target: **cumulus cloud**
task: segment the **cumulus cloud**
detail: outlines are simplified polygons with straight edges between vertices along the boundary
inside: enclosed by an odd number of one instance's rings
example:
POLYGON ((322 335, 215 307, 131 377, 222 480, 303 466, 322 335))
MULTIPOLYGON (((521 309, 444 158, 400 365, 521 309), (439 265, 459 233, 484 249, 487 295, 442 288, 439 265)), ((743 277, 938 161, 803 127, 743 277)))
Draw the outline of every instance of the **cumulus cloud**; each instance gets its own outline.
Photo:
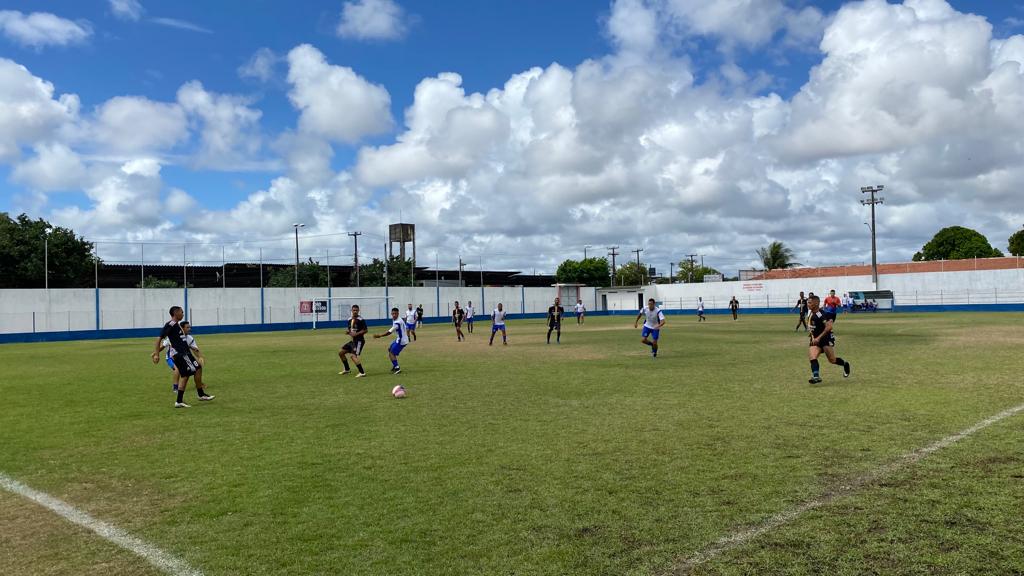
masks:
POLYGON ((62 18, 50 13, 40 12, 35 12, 28 14, 13 10, 1 10, 0 15, 0 32, 10 40, 23 46, 38 48, 46 46, 63 46, 83 43, 92 35, 92 29, 88 22, 76 22, 62 18))
POLYGON ((119 165, 97 167, 93 182, 85 188, 85 194, 92 203, 88 209, 74 206, 57 209, 53 213, 54 219, 64 225, 69 225, 81 234, 94 237, 107 237, 124 234, 136 235, 143 230, 155 231, 156 228, 168 224, 162 216, 160 193, 162 185, 160 162, 151 158, 138 158, 119 165))
POLYGON ((138 21, 144 12, 144 9, 138 0, 109 0, 110 8, 115 17, 122 20, 133 21, 138 21))
POLYGON ((0 162, 19 158, 23 145, 33 145, 53 139, 77 120, 79 109, 79 100, 77 96, 64 94, 54 99, 54 88, 52 84, 33 75, 27 68, 7 59, 0 58, 0 162))
POLYGON ((311 45, 303 44, 291 50, 288 55, 289 70, 287 79, 291 86, 288 96, 293 105, 300 111, 299 130, 335 141, 354 143, 366 136, 384 133, 392 128, 393 122, 390 111, 390 95, 383 86, 370 83, 351 68, 329 64, 323 54, 311 45))
POLYGON ((154 101, 143 97, 131 96, 119 96, 111 99, 102 104, 95 113, 96 118, 91 131, 94 141, 102 150, 118 153, 136 155, 168 150, 188 138, 188 121, 184 110, 178 104, 154 101))
POLYGON ((239 77, 259 80, 261 82, 268 82, 274 77, 274 69, 282 59, 268 48, 263 47, 258 49, 248 61, 238 68, 239 77))
POLYGON ((67 146, 61 143, 43 143, 35 146, 35 156, 16 165, 11 176, 11 180, 25 185, 35 191, 73 190, 79 187, 84 180, 87 173, 85 166, 77 153, 67 146))
POLYGON ((344 3, 341 18, 336 30, 337 35, 343 38, 362 40, 396 40, 405 36, 407 29, 404 19, 405 15, 403 9, 392 0, 355 0, 344 3))
POLYGON ((251 101, 243 97, 208 92, 199 81, 191 81, 182 86, 177 93, 177 100, 182 110, 193 118, 200 131, 200 147, 194 154, 196 167, 232 168, 240 166, 256 155, 262 146, 258 123, 262 115, 260 111, 250 106, 251 101))

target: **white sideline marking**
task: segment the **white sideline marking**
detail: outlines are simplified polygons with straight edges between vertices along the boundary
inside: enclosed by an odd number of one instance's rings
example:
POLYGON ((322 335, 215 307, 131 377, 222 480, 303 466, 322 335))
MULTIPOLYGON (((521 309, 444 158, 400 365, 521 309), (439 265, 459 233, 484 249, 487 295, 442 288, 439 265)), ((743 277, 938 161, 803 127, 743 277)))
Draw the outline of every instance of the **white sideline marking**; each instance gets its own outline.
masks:
POLYGON ((97 519, 59 499, 29 487, 0 472, 0 487, 14 494, 32 501, 50 510, 72 523, 88 529, 108 541, 141 557, 160 570, 173 576, 202 576, 201 572, 192 568, 182 560, 152 545, 147 543, 108 523, 97 519))
POLYGON ((669 574, 676 575, 688 574, 694 568, 732 549, 744 544, 792 521, 807 512, 821 507, 830 503, 836 499, 850 494, 866 485, 891 474, 908 465, 914 464, 924 458, 1000 421, 1024 411, 1024 404, 999 413, 973 425, 966 429, 937 441, 930 445, 902 455, 894 461, 866 474, 849 480, 844 484, 832 488, 820 496, 770 517, 759 525, 732 533, 722 537, 704 549, 692 555, 670 569, 669 574))

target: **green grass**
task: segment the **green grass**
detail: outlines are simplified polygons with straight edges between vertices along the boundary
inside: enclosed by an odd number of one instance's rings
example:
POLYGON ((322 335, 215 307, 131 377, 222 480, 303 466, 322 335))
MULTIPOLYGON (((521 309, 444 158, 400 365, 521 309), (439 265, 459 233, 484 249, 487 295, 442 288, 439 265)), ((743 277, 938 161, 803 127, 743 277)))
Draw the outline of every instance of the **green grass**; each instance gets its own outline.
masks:
MULTIPOLYGON (((541 321, 511 321, 509 346, 488 348, 486 323, 464 344, 445 326, 428 326, 402 355, 402 375, 389 376, 384 341, 370 341, 364 356, 368 379, 337 376, 340 331, 196 336, 209 360, 206 377, 214 402, 174 411, 167 366, 150 364, 151 339, 0 346, 0 471, 82 508, 187 560, 207 575, 320 574, 663 574, 719 538, 802 502, 1024 401, 1024 314, 883 315, 842 318, 837 326, 839 354, 853 363, 853 377, 843 381, 839 368, 823 365, 823 385, 807 384, 806 338, 792 332, 793 317, 743 317, 739 323, 720 315, 699 326, 691 316, 669 316, 659 359, 652 361, 628 318, 591 318, 583 329, 568 325, 561 345, 545 345, 541 321), (407 386, 409 399, 393 400, 388 393, 397 381, 407 386)), ((695 569, 701 574, 968 574, 1024 572, 1024 541, 1019 523, 1024 505, 1024 414, 1006 420, 695 569)), ((80 529, 68 527, 48 512, 0 491, 0 563, 3 574, 80 574, 102 564, 102 574, 154 573, 145 564, 80 529)))

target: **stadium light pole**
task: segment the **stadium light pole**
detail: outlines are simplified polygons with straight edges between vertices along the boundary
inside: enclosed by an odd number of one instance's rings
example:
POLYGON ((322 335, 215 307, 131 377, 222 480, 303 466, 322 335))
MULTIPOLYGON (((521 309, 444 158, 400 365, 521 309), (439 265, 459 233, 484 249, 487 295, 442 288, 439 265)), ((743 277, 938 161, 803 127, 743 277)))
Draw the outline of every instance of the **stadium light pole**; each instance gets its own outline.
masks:
POLYGON ((862 205, 870 205, 871 209, 871 222, 870 226, 871 234, 872 262, 872 276, 874 288, 878 289, 877 247, 876 249, 876 228, 875 205, 884 203, 884 198, 875 196, 884 189, 884 185, 873 186, 861 187, 861 193, 870 195, 870 199, 863 199, 860 201, 862 205))
POLYGON ((48 226, 44 228, 44 288, 48 290, 48 238, 51 228, 48 226))
POLYGON ((304 223, 295 223, 293 224, 295 236, 295 288, 298 289, 298 279, 299 257, 298 231, 300 227, 305 227, 304 223))
POLYGON ((584 246, 584 260, 586 260, 588 256, 588 249, 592 247, 593 246, 588 244, 584 246))

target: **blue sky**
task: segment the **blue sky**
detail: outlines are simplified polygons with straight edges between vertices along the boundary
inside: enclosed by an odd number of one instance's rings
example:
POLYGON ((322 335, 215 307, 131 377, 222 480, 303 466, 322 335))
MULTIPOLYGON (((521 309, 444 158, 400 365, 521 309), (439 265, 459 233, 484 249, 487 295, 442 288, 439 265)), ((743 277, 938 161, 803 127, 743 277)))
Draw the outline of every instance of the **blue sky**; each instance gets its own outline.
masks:
MULTIPOLYGON (((18 12, 8 23, 38 12, 77 24, 86 36, 33 42, 7 28, 0 40, 0 56, 26 68, 32 76, 53 85, 53 96, 76 94, 80 104, 67 130, 17 140, 22 152, 0 163, 0 211, 21 211, 82 227, 88 236, 148 238, 156 228, 216 241, 217 232, 191 225, 186 215, 204 210, 207 221, 238 216, 255 195, 283 177, 298 186, 288 193, 329 200, 339 213, 317 225, 324 230, 351 227, 360 209, 378 213, 403 205, 412 213, 431 211, 434 216, 422 223, 428 238, 440 247, 488 253, 509 240, 529 254, 539 245, 615 242, 645 244, 654 236, 639 226, 616 231, 607 212, 598 216, 595 206, 635 205, 638 197, 664 197, 689 215, 713 216, 720 229, 732 227, 724 237, 700 239, 700 223, 678 237, 678 243, 727 261, 748 259, 751 245, 781 236, 811 252, 804 261, 859 261, 865 255, 853 230, 827 232, 857 248, 855 254, 826 254, 794 224, 749 230, 749 215, 728 216, 728 206, 755 187, 763 199, 785 189, 786 210, 795 218, 807 189, 826 189, 868 173, 892 179, 912 177, 891 167, 894 153, 907 161, 928 147, 927 133, 918 141, 816 154, 771 148, 797 125, 802 96, 828 91, 812 79, 812 70, 829 56, 819 45, 823 32, 871 18, 873 13, 905 7, 896 3, 781 0, 753 2, 756 12, 721 15, 690 0, 502 1, 459 0, 432 2, 378 0, 396 9, 398 33, 384 38, 339 33, 346 7, 371 0, 282 2, 259 0, 223 2, 118 0, 137 9, 134 15, 117 14, 109 0, 8 1, 3 10, 18 12), (630 118, 645 130, 623 148, 594 149, 595 157, 567 161, 563 173, 547 174, 530 184, 537 166, 518 166, 523 176, 512 183, 506 176, 530 144, 507 145, 502 154, 460 159, 444 170, 394 164, 402 178, 373 173, 367 158, 379 150, 388 162, 405 161, 414 153, 439 158, 437 150, 412 150, 398 144, 423 136, 405 125, 405 111, 415 107, 416 86, 447 71, 460 74, 466 109, 482 106, 469 96, 503 88, 510 79, 537 66, 556 76, 549 66, 556 63, 573 75, 575 116, 584 117, 581 64, 600 62, 607 86, 631 82, 628 71, 663 74, 665 84, 692 75, 684 100, 644 102, 653 85, 629 99, 630 118), (259 148, 231 156, 245 159, 246 170, 229 161, 198 167, 201 112, 187 111, 187 136, 137 152, 138 158, 156 158, 160 176, 144 171, 157 210, 177 190, 182 191, 163 219, 126 220, 128 227, 114 231, 100 209, 105 181, 136 152, 97 144, 85 133, 99 125, 99 110, 112 99, 134 96, 175 107, 179 88, 197 80, 208 95, 222 95, 260 116, 248 133, 261 139, 259 148), (737 112, 781 105, 788 126, 776 127, 762 146, 757 133, 694 155, 687 166, 675 165, 670 154, 659 155, 662 176, 644 184, 635 180, 646 164, 629 165, 617 194, 598 186, 586 197, 567 191, 561 206, 567 219, 593 219, 578 226, 494 232, 466 212, 505 190, 544 186, 560 177, 616 181, 608 166, 638 161, 651 137, 671 129, 699 133, 682 118, 692 111, 699 124, 702 110, 733 120, 737 112), (389 99, 391 128, 363 130, 355 140, 322 134, 314 141, 330 146, 332 179, 310 176, 286 159, 278 140, 286 133, 301 134, 300 112, 289 98, 299 89, 288 80, 290 51, 305 43, 313 47, 333 70, 350 69, 368 85, 380 85, 389 99), (59 142, 81 158, 83 179, 51 189, 15 169, 43 145, 59 142), (262 48, 276 57, 270 78, 243 77, 238 71, 262 48), (766 37, 732 32, 730 27, 769 11, 777 14, 766 37), (766 164, 759 175, 727 174, 724 168, 738 150, 766 164), (705 161, 716 167, 713 182, 702 182, 695 167, 705 161), (727 238, 741 230, 750 238, 741 250, 730 248, 727 238), (466 235, 454 233, 447 224, 468 228, 466 235), (650 15, 652 27, 632 27, 650 15), (834 20, 839 9, 856 17, 834 20), (658 119, 665 106, 680 107, 658 119)), ((898 39, 914 25, 927 32, 936 17, 952 26, 945 42, 959 42, 957 31, 972 34, 969 13, 980 15, 993 28, 987 42, 999 42, 1024 32, 1024 4, 1018 2, 907 0, 917 16, 905 30, 879 31, 898 39)), ((1011 204, 1000 219, 967 211, 1000 238, 1022 207, 1011 204)), ((887 255, 898 260, 927 234, 914 231, 887 255)), ((236 239, 260 230, 237 225, 223 236, 236 239)), ((993 176, 991 172, 970 175, 990 194, 993 176)), ((492 102, 511 126, 516 135, 515 111, 492 102)), ((554 136, 540 135, 533 144, 552 144, 554 136)), ((962 82, 981 82, 967 71, 962 82)), ((522 131, 539 124, 536 113, 522 131)), ((891 16, 879 21, 904 26, 891 16)), ((955 132, 944 135, 954 141, 964 136, 955 132)), ((578 148, 591 144, 585 140, 567 146, 578 148)), ((945 79, 923 79, 946 87, 945 79)))

